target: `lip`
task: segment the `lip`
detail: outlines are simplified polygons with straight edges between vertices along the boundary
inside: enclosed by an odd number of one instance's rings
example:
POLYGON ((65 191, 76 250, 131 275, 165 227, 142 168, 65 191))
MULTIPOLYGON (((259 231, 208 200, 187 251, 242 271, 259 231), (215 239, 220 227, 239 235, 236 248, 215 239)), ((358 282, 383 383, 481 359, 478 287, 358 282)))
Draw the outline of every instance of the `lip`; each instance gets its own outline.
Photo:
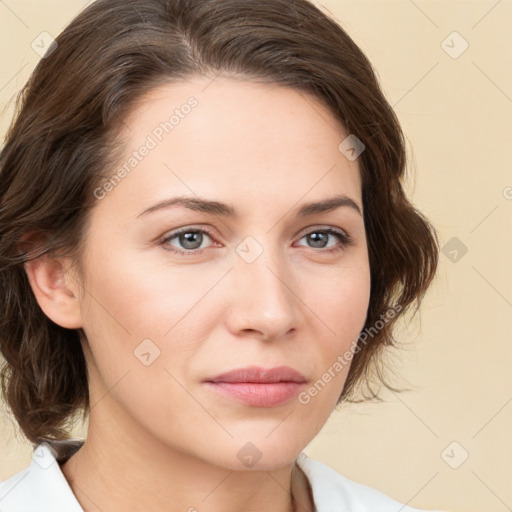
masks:
POLYGON ((223 373, 211 378, 206 379, 207 382, 249 383, 273 383, 286 382, 305 383, 306 379, 301 373, 287 366, 282 366, 266 369, 256 366, 250 366, 223 373))
POLYGON ((214 391, 248 405, 259 407, 269 407, 278 406, 288 402, 296 396, 307 381, 301 373, 287 366, 283 366, 267 369, 255 366, 251 366, 226 372, 203 381, 207 385, 214 391))

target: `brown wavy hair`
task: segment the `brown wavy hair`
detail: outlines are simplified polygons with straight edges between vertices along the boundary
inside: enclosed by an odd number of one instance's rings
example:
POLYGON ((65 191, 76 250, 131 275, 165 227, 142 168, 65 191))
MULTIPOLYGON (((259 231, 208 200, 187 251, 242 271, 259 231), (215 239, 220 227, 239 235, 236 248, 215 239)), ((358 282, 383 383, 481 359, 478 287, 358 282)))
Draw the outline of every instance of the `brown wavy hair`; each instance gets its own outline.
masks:
MULTIPOLYGON (((96 200, 92 190, 112 171, 118 148, 117 131, 135 103, 156 86, 200 76, 233 75, 255 81, 280 84, 311 95, 323 102, 348 131, 363 142, 366 150, 358 157, 362 182, 362 194, 371 276, 371 294, 364 331, 383 325, 371 338, 358 343, 339 403, 355 399, 356 384, 370 381, 370 366, 378 367, 383 346, 397 346, 392 332, 395 322, 415 303, 417 309, 434 276, 438 261, 438 240, 433 226, 406 198, 402 186, 406 165, 405 140, 396 116, 384 96, 369 60, 337 22, 306 0, 98 0, 81 12, 56 39, 58 47, 41 59, 17 99, 16 112, 0 155, 0 352, 4 360, 1 372, 2 392, 24 435, 33 443, 69 437, 70 419, 81 411, 85 418, 89 404, 87 371, 81 343, 86 341, 83 329, 66 329, 51 321, 40 309, 29 283, 23 263, 42 256, 67 255, 79 263, 88 215, 96 200), (383 322, 382 315, 398 304, 400 312, 383 322)), ((394 390, 378 370, 379 382, 394 390)), ((379 397, 373 390, 365 399, 379 397)))

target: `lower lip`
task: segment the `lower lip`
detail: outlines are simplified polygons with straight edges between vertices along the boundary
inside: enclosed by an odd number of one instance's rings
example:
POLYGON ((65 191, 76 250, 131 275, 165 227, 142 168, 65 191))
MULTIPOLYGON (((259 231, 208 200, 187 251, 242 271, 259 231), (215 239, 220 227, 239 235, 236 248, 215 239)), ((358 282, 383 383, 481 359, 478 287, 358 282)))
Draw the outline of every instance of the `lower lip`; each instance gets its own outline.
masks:
POLYGON ((281 405, 293 399, 304 385, 304 383, 290 382, 260 383, 256 383, 240 382, 236 383, 218 382, 207 382, 208 385, 217 392, 252 406, 261 407, 269 407, 281 405))

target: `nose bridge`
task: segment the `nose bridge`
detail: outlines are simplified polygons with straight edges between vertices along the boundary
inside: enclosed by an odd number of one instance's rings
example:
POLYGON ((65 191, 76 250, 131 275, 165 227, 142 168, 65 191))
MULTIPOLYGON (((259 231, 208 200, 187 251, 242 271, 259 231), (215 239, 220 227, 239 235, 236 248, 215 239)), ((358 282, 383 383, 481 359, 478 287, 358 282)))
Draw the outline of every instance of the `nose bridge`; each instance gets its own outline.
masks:
POLYGON ((273 247, 270 241, 272 237, 268 236, 261 242, 253 237, 246 237, 236 248, 237 255, 235 259, 234 277, 237 289, 234 295, 233 306, 237 320, 238 329, 245 329, 261 331, 268 338, 277 337, 284 334, 296 326, 297 314, 297 298, 293 292, 294 286, 292 275, 287 264, 285 253, 277 247, 273 247))

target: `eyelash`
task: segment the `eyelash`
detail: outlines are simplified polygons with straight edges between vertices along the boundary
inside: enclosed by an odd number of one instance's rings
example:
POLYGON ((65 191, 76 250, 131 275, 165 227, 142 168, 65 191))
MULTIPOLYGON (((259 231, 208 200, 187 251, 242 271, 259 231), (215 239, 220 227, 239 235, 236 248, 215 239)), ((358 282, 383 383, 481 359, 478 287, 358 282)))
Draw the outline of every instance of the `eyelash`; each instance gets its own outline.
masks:
MULTIPOLYGON (((328 254, 337 252, 353 245, 354 243, 353 239, 346 232, 331 227, 327 228, 321 229, 316 229, 306 233, 301 238, 301 239, 314 233, 320 233, 331 234, 337 236, 341 243, 329 249, 317 249, 317 251, 328 254)), ((174 231, 161 240, 161 245, 163 246, 173 239, 184 233, 206 233, 210 238, 214 239, 212 232, 207 228, 199 229, 187 227, 174 231)), ((191 256, 201 254, 206 248, 201 249, 181 250, 165 247, 165 250, 171 251, 180 256, 191 256)), ((314 250, 316 248, 310 248, 314 250)))

